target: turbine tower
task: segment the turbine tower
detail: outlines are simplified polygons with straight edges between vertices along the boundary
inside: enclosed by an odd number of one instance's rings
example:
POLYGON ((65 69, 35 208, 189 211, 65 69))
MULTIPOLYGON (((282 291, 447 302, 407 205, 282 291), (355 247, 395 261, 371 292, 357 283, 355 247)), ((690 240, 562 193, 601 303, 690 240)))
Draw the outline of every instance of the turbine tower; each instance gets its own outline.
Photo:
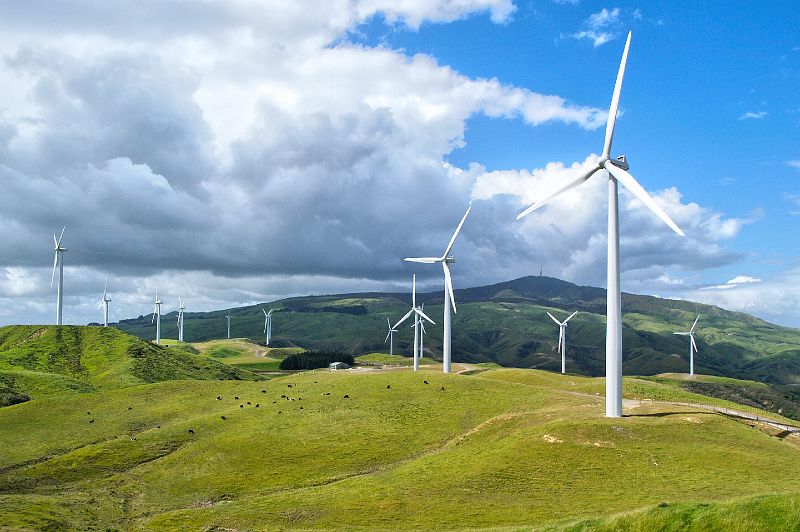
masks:
POLYGON ((388 332, 384 343, 389 342, 390 351, 389 356, 393 355, 393 334, 399 331, 392 327, 388 317, 387 318, 388 332))
POLYGON ((428 263, 441 263, 444 275, 444 299, 443 322, 443 373, 451 373, 451 336, 450 313, 450 305, 452 305, 453 312, 457 313, 453 291, 451 275, 448 265, 456 260, 449 254, 460 231, 472 207, 471 202, 468 208, 457 227, 441 257, 427 257, 405 258, 404 260, 409 262, 428 263))
POLYGON ((59 275, 57 291, 56 325, 62 325, 63 291, 63 253, 69 251, 65 248, 61 247, 61 244, 65 229, 64 225, 60 237, 57 238, 54 233, 55 255, 52 275, 51 278, 51 289, 55 278, 56 268, 58 268, 59 275))
POLYGON ((400 324, 413 314, 414 316, 414 348, 413 353, 414 367, 414 371, 419 370, 419 331, 418 324, 421 319, 424 319, 435 325, 435 322, 422 312, 421 308, 416 306, 415 285, 415 274, 412 277, 412 308, 391 328, 396 330, 400 324))
POLYGON ((606 170, 608 174, 608 245, 607 278, 607 324, 606 347, 606 417, 622 417, 622 330, 619 250, 618 181, 622 184, 663 222, 680 236, 685 236, 681 230, 658 205, 628 171, 629 167, 625 155, 612 159, 610 155, 621 89, 632 34, 629 32, 620 64, 610 107, 602 155, 592 169, 549 193, 518 215, 519 219, 539 208, 563 192, 579 185, 586 181, 599 170, 606 170))
POLYGON ((566 373, 565 369, 566 351, 566 332, 567 322, 579 312, 576 311, 562 322, 558 321, 549 311, 547 314, 555 323, 559 325, 560 330, 559 335, 558 348, 561 355, 561 372, 562 374, 566 373))
POLYGON ((274 309, 270 309, 268 313, 262 306, 262 311, 265 316, 264 333, 266 337, 266 345, 269 346, 272 334, 272 328, 271 321, 272 323, 271 315, 274 309))
POLYGON ((225 315, 227 322, 227 339, 230 339, 230 315, 228 314, 229 315, 225 315))
POLYGON ((699 351, 696 345, 694 334, 694 330, 700 316, 698 315, 692 326, 688 332, 679 332, 673 333, 676 335, 689 336, 690 340, 689 347, 690 347, 689 351, 690 369, 689 375, 692 376, 694 375, 694 361, 693 359, 694 353, 699 351))
POLYGON ((184 310, 186 308, 179 295, 179 304, 177 320, 178 328, 178 340, 182 342, 184 341, 184 310))
POLYGON ((156 290, 156 293, 153 316, 151 320, 151 323, 155 322, 156 326, 156 338, 155 340, 156 344, 160 344, 161 334, 160 328, 161 308, 162 301, 158 298, 158 294, 156 290))
POLYGON ((103 298, 99 302, 97 309, 103 308, 104 322, 104 327, 108 327, 109 307, 109 302, 113 300, 107 295, 108 281, 109 276, 107 272, 107 276, 104 289, 103 298))

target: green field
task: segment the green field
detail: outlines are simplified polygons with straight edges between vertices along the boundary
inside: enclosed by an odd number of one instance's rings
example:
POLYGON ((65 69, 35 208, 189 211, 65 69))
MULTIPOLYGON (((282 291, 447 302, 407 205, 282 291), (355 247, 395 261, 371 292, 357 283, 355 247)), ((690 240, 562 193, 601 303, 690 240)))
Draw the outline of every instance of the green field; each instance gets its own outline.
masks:
MULTIPOLYGON (((341 529, 498 529, 606 530, 695 529, 770 530, 800 528, 800 437, 702 409, 659 403, 628 404, 623 419, 604 418, 603 379, 533 370, 483 367, 474 375, 442 374, 436 365, 415 373, 406 366, 387 370, 329 372, 324 370, 275 377, 267 381, 178 379, 145 383, 119 379, 119 385, 66 390, 0 409, 0 527, 11 529, 121 529, 256 530, 326 528, 341 529)), ((682 389, 677 375, 648 378, 625 377, 625 399, 703 402, 709 399, 682 389)), ((182 349, 208 353, 184 356, 213 363, 231 361, 264 348, 235 340, 182 349)), ((372 354, 373 363, 404 362, 408 359, 372 354)))

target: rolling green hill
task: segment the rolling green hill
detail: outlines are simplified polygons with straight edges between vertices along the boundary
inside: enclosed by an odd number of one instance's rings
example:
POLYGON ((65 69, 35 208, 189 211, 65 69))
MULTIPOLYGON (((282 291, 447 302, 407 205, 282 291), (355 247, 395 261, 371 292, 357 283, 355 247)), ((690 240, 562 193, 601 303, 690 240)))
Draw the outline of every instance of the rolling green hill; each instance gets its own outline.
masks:
MULTIPOLYGON (((583 530, 626 530, 674 529, 787 530, 800 528, 800 437, 700 409, 660 403, 626 406, 623 419, 604 418, 603 379, 520 369, 489 369, 472 376, 397 369, 385 371, 308 372, 265 381, 170 381, 78 394, 66 401, 53 397, 0 408, 0 529, 272 530, 322 528, 356 530, 402 529, 583 530)), ((625 398, 655 395, 669 400, 702 401, 667 378, 662 382, 625 378, 625 398)))
MULTIPOLYGON (((561 317, 575 310, 582 311, 568 324, 568 372, 596 376, 604 374, 605 344, 605 289, 579 286, 549 277, 527 277, 490 286, 455 290, 459 313, 453 316, 453 352, 455 361, 476 362, 495 362, 505 366, 560 370, 560 360, 556 349, 558 330, 546 315, 547 310, 561 317)), ((627 374, 653 374, 688 371, 688 345, 685 338, 671 334, 688 328, 699 313, 697 339, 700 351, 695 358, 696 372, 780 384, 800 384, 800 330, 774 325, 749 315, 696 303, 623 293, 623 371, 627 374)), ((398 320, 410 304, 410 294, 363 293, 286 299, 267 305, 279 309, 273 316, 273 346, 343 351, 355 355, 388 350, 384 342, 386 319, 398 320)), ((260 305, 206 313, 185 314, 185 336, 190 342, 217 339, 225 336, 225 314, 231 312, 233 335, 263 343, 263 316, 260 305)), ((119 328, 144 338, 152 338, 155 332, 148 316, 117 323, 119 328)), ((418 294, 427 314, 439 323, 442 311, 442 293, 418 294)), ((426 354, 437 358, 441 351, 441 325, 431 326, 425 340, 426 354)), ((409 328, 395 335, 397 353, 410 353, 413 334, 409 328)), ((161 321, 165 336, 177 336, 172 312, 161 321)))
POLYGON ((252 374, 196 354, 193 348, 187 345, 168 347, 155 345, 114 328, 69 326, 7 326, 0 328, 0 406, 24 401, 28 399, 89 392, 168 380, 189 379, 202 380, 255 378, 252 374))

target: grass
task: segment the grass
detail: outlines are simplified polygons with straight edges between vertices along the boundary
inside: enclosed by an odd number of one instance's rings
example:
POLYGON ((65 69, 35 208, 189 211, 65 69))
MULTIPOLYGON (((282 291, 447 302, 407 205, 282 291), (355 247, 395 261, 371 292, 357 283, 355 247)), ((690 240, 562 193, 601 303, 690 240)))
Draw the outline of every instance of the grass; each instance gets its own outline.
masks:
MULTIPOLYGON (((83 393, 68 399, 39 399, 0 410, 0 527, 30 528, 265 529, 381 529, 528 528, 536 526, 570 530, 680 528, 706 515, 720 526, 733 522, 725 515, 740 516, 756 530, 792 528, 796 522, 800 475, 799 445, 721 415, 669 405, 647 405, 628 411, 622 420, 603 417, 602 380, 540 371, 487 368, 476 376, 444 375, 437 370, 373 372, 308 372, 262 381, 173 381, 83 393)), ((641 381, 648 386, 668 388, 672 384, 641 381)))
MULTIPOLYGON (((363 364, 371 364, 408 367, 413 366, 413 358, 399 355, 390 355, 383 353, 371 353, 356 357, 356 362, 363 364)), ((420 365, 433 365, 438 364, 437 362, 428 357, 424 357, 419 360, 420 365)))
POLYGON ((298 351, 302 353, 302 349, 290 348, 271 348, 253 343, 243 337, 234 339, 216 340, 192 344, 201 355, 209 357, 234 367, 255 372, 273 372, 278 370, 281 360, 293 352, 298 351))

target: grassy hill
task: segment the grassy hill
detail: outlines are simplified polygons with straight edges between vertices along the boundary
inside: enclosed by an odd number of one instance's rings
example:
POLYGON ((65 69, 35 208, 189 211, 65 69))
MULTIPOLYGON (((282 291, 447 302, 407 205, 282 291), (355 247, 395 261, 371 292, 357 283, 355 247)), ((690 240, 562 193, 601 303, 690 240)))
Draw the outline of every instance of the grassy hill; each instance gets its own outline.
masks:
POLYGON ((69 395, 97 390, 111 389, 168 380, 189 379, 201 380, 254 378, 252 374, 196 354, 192 347, 184 344, 168 347, 155 345, 114 328, 67 326, 8 326, 0 328, 0 406, 35 398, 69 395))
MULTIPOLYGON (((78 394, 66 401, 49 397, 0 409, 0 527, 36 529, 294 529, 323 528, 373 530, 387 528, 438 530, 460 528, 579 530, 628 530, 711 528, 756 531, 800 528, 800 438, 703 410, 664 404, 627 405, 623 419, 604 418, 603 379, 520 369, 489 369, 471 376, 397 369, 388 371, 310 372, 261 381, 170 381, 78 394)), ((624 396, 703 401, 667 375, 662 381, 626 377, 624 396)))
MULTIPOLYGON (((547 310, 562 318, 575 310, 582 311, 569 323, 567 368, 569 372, 598 376, 604 374, 605 346, 605 289, 579 286, 549 277, 527 277, 495 285, 455 290, 459 313, 453 316, 453 357, 458 362, 495 362, 504 366, 560 370, 560 359, 556 347, 559 330, 546 315, 547 310)), ((688 345, 685 338, 672 333, 687 329, 699 313, 697 341, 700 351, 695 358, 696 372, 780 384, 800 384, 800 330, 774 325, 752 316, 697 303, 623 293, 623 371, 627 374, 655 374, 688 371, 688 345)), ((394 322, 409 308, 410 294, 366 293, 294 298, 268 304, 278 310, 273 315, 273 347, 298 347, 323 350, 337 350, 356 355, 388 350, 384 341, 387 317, 394 322)), ((232 335, 263 343, 263 316, 260 305, 206 313, 185 314, 185 337, 192 342, 223 338, 225 334, 225 314, 231 313, 232 335)), ((425 342, 426 354, 440 359, 442 295, 439 291, 417 296, 437 325, 429 327, 425 342)), ((155 332, 148 316, 117 323, 119 328, 145 338, 152 338, 155 332)), ((413 332, 408 328, 395 335, 395 352, 410 354, 413 332)), ((177 336, 172 312, 163 319, 164 336, 177 336)))

